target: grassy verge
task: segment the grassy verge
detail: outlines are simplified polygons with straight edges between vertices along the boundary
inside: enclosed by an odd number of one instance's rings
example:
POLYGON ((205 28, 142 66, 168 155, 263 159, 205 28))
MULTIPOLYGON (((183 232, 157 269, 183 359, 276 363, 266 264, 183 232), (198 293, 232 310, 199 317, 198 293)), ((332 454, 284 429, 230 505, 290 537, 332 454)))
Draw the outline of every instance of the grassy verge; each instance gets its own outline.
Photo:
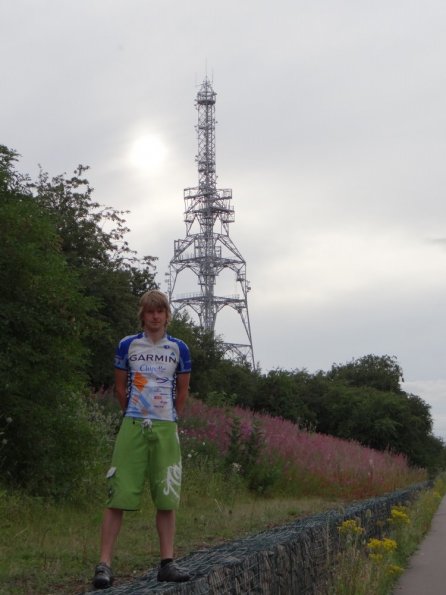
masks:
MULTIPOLYGON (((99 536, 103 505, 100 498, 96 497, 82 507, 54 504, 35 498, 3 492, 0 496, 0 595, 41 595, 79 593, 89 589, 93 568, 98 560, 99 536)), ((306 499, 280 498, 269 499, 256 496, 246 490, 237 478, 229 479, 217 473, 205 477, 203 469, 187 482, 178 518, 176 553, 179 558, 192 551, 281 524, 297 518, 336 506, 336 502, 315 497, 306 499)), ((117 585, 143 575, 148 569, 158 563, 158 541, 154 525, 154 511, 151 503, 147 497, 140 512, 126 513, 123 527, 117 544, 114 564, 117 585)))
MULTIPOLYGON (((188 411, 180 430, 183 455, 184 482, 177 526, 176 555, 181 557, 193 551, 275 526, 358 499, 377 495, 424 480, 425 471, 410 469, 403 457, 372 451, 350 442, 306 432, 285 420, 252 414, 244 410, 229 412, 227 408, 206 407, 202 402, 190 399, 188 411)), ((52 595, 83 592, 89 589, 93 568, 98 560, 99 536, 103 507, 103 496, 106 492, 105 480, 97 480, 96 469, 107 470, 116 426, 108 413, 94 409, 94 419, 99 431, 104 433, 104 448, 96 454, 98 458, 76 494, 70 492, 72 503, 48 500, 0 490, 0 595, 52 595)), ((116 548, 113 567, 118 585, 140 575, 158 563, 158 540, 154 525, 154 510, 147 496, 141 512, 127 514, 116 548)), ((37 493, 48 494, 47 489, 37 493)))
POLYGON ((332 578, 332 582, 327 591, 328 595, 390 595, 398 578, 407 565, 410 557, 414 552, 430 527, 432 519, 446 491, 446 476, 442 475, 436 481, 433 488, 422 493, 413 504, 407 507, 394 507, 383 531, 382 539, 371 539, 366 543, 363 538, 363 528, 354 520, 345 521, 338 529, 345 546, 344 551, 338 556, 336 570, 332 578))

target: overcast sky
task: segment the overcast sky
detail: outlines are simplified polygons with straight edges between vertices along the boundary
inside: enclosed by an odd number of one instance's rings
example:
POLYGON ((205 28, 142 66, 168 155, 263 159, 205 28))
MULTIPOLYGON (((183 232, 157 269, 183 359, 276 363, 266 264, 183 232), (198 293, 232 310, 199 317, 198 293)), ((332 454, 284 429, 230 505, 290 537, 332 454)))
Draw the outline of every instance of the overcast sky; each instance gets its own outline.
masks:
MULTIPOLYGON (((432 406, 435 434, 446 438, 445 316, 446 312, 446 166, 446 42, 445 29, 446 5, 443 0, 343 0, 164 0, 3 0, 0 7, 1 87, 0 142, 21 153, 19 169, 35 178, 39 164, 51 175, 72 171, 80 163, 90 166, 89 177, 97 202, 132 211, 127 218, 131 231, 127 240, 138 253, 159 257, 157 280, 165 290, 164 274, 173 255, 173 240, 185 237, 183 189, 198 184, 195 160, 197 152, 195 95, 207 73, 216 92, 216 144, 218 188, 232 188, 236 219, 229 234, 247 262, 247 275, 252 287, 248 302, 256 361, 264 373, 272 368, 320 370, 369 354, 396 356, 405 373, 405 390, 419 395, 432 406)), ((230 342, 244 337, 224 336, 230 342)))

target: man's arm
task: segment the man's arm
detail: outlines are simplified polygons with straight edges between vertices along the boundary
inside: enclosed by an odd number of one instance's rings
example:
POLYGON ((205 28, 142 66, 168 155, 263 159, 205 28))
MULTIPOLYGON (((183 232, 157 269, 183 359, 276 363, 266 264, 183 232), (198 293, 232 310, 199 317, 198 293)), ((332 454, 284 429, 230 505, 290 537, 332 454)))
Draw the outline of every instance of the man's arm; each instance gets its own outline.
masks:
POLYGON ((188 393, 190 377, 190 373, 184 373, 180 374, 177 374, 176 381, 176 400, 175 404, 177 413, 181 416, 184 409, 185 404, 188 393))
POLYGON ((115 394, 118 399, 122 412, 124 413, 126 409, 127 405, 127 394, 128 372, 125 370, 115 368, 115 394))

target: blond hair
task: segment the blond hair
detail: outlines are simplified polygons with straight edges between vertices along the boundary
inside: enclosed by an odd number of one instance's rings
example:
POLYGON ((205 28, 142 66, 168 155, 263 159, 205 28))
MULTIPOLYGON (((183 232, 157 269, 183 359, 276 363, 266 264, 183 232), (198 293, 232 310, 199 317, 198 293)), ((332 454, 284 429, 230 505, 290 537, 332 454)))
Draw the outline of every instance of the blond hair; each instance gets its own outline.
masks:
POLYGON ((138 317, 142 326, 144 326, 144 322, 143 319, 145 311, 160 308, 165 310, 167 314, 167 322, 166 326, 171 321, 172 315, 169 302, 166 294, 158 290, 149 290, 142 295, 139 302, 139 306, 138 317))

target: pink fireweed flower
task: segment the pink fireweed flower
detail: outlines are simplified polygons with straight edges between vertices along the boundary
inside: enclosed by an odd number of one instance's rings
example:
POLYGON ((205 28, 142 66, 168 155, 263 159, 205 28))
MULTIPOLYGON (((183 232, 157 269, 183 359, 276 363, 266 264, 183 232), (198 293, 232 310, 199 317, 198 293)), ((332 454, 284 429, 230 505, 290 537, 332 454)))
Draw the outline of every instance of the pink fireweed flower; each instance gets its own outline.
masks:
POLYGON ((254 420, 259 421, 265 447, 262 453, 262 461, 276 466, 279 458, 286 479, 304 475, 316 478, 327 486, 332 486, 338 494, 342 495, 343 491, 350 496, 365 497, 390 491, 425 479, 425 471, 409 468, 405 456, 378 451, 362 446, 358 443, 326 435, 308 432, 290 421, 264 414, 255 413, 239 407, 231 408, 211 407, 200 401, 191 398, 186 407, 183 418, 186 427, 184 431, 186 436, 201 442, 212 442, 224 457, 229 446, 232 419, 234 415, 240 419, 240 429, 243 441, 250 436, 254 420))

